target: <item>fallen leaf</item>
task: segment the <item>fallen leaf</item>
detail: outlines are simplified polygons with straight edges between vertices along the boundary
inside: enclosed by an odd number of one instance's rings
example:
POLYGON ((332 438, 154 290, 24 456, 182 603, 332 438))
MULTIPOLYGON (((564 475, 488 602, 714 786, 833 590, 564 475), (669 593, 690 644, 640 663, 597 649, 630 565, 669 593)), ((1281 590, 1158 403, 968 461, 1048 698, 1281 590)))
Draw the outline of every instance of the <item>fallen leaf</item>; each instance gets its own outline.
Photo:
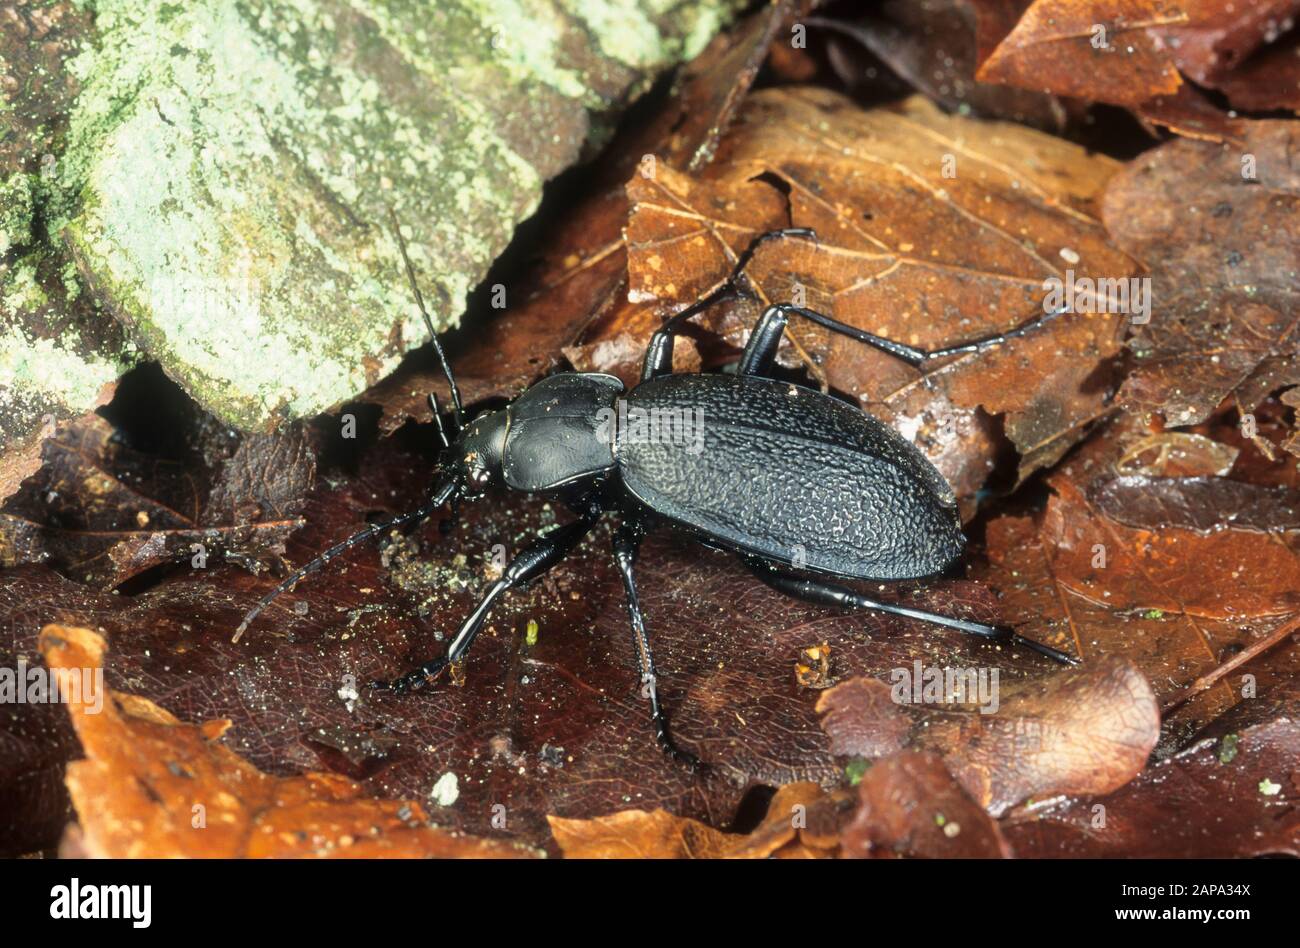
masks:
MULTIPOLYGON (((462 507, 458 525, 444 536, 435 524, 356 549, 275 602, 235 645, 229 641, 240 617, 276 580, 213 561, 200 570, 187 561, 135 594, 111 594, 73 582, 40 565, 0 572, 0 666, 35 652, 36 632, 46 623, 94 625, 112 642, 106 673, 110 687, 148 697, 188 722, 228 717, 227 746, 264 771, 281 775, 326 769, 360 781, 376 798, 428 800, 443 774, 458 774, 459 799, 432 812, 440 824, 474 835, 549 846, 546 815, 577 818, 620 810, 658 807, 726 829, 748 793, 808 780, 835 787, 844 775, 816 721, 817 692, 797 686, 794 671, 809 643, 828 643, 832 676, 884 675, 919 658, 956 665, 997 663, 1005 680, 1043 672, 1048 662, 1024 649, 995 648, 972 636, 903 619, 810 606, 779 595, 754 578, 733 556, 706 550, 687 539, 659 533, 648 538, 637 567, 642 602, 659 671, 659 692, 677 741, 713 766, 709 774, 692 774, 658 749, 638 685, 637 658, 605 524, 545 580, 508 597, 494 611, 466 664, 467 684, 404 697, 372 694, 365 682, 394 676, 439 653, 481 595, 498 549, 510 555, 564 516, 537 498, 496 495, 462 507), (493 823, 498 804, 507 806, 505 827, 493 823), (539 625, 534 646, 526 641, 529 620, 539 625)), ((420 503, 431 466, 404 436, 382 440, 359 458, 356 475, 325 468, 301 515, 308 524, 287 542, 286 559, 295 567, 366 524, 420 503)), ((970 582, 949 580, 869 588, 873 595, 980 621, 999 619, 991 593, 970 582)), ((12 761, 0 756, 0 786, 23 787, 56 763, 48 757, 26 752, 12 761)), ((34 739, 37 722, 0 713, 0 733, 20 747, 34 739)))
POLYGON ((208 467, 194 465, 194 457, 167 457, 133 449, 104 417, 92 413, 60 427, 43 445, 43 467, 0 511, 0 547, 5 565, 43 561, 76 579, 109 589, 155 566, 195 558, 222 557, 254 566, 282 551, 285 538, 304 523, 299 516, 304 498, 315 478, 315 458, 302 427, 292 426, 279 433, 245 435, 208 467))
MULTIPOLYGON (((1000 591, 1009 617, 1023 632, 1081 655, 1087 664, 1102 655, 1126 656, 1136 663, 1162 703, 1235 652, 1268 632, 1300 606, 1293 590, 1300 584, 1300 538, 1293 532, 1269 534, 1267 540, 1250 524, 1257 491, 1229 480, 1196 488, 1222 504, 1209 510, 1151 511, 1153 500, 1143 492, 1108 485, 1117 478, 1116 460, 1131 456, 1132 445, 1148 443, 1149 435, 1130 423, 1104 429, 1047 479, 1053 493, 1037 517, 1003 515, 987 525, 988 568, 973 571, 1000 591)), ((1161 752, 1181 747, 1189 735, 1242 699, 1223 683, 1186 704, 1164 725, 1161 752)), ((1155 489, 1177 494, 1180 479, 1155 489)))
POLYGON ((885 757, 907 747, 916 717, 909 713, 894 699, 890 687, 882 681, 870 678, 856 677, 837 685, 819 698, 816 709, 822 717, 820 725, 830 739, 831 751, 838 756, 873 758, 885 757))
POLYGON ((1173 528, 1208 534, 1228 529, 1261 533, 1281 533, 1300 530, 1300 491, 1287 487, 1266 487, 1215 477, 1152 477, 1141 475, 1128 475, 1094 483, 1088 490, 1088 499, 1100 513, 1119 524, 1152 531, 1173 528))
POLYGON ((1236 108, 1252 111, 1266 111, 1274 109, 1286 109, 1300 113, 1300 31, 1293 29, 1287 36, 1256 52, 1229 75, 1218 80, 1217 87, 1236 108))
POLYGON ((994 678, 987 697, 981 689, 978 700, 990 702, 979 708, 972 683, 957 677, 972 672, 992 677, 988 669, 956 669, 919 663, 891 674, 892 686, 877 680, 855 679, 831 690, 817 704, 835 754, 875 758, 909 747, 937 752, 971 798, 995 817, 1031 796, 1104 793, 1124 785, 1142 770, 1159 734, 1159 710, 1149 684, 1130 661, 1109 657, 1089 666, 1003 686, 994 678), (939 704, 921 703, 923 684, 932 678, 966 689, 943 698, 939 704))
POLYGON ((566 819, 552 816, 547 818, 559 848, 567 858, 766 858, 788 854, 823 856, 833 855, 838 843, 838 824, 851 799, 845 791, 828 793, 814 782, 786 785, 777 790, 760 825, 747 834, 725 833, 697 821, 675 816, 664 810, 629 810, 591 819, 566 819))
MULTIPOLYGON (((984 0, 888 0, 862 19, 848 22, 815 18, 809 23, 852 38, 906 82, 949 111, 970 111, 977 115, 1005 119, 1060 133, 1069 118, 1068 105, 1055 96, 975 80, 979 52, 977 22, 980 17, 997 16, 998 11, 989 8, 1010 8, 1011 21, 1005 25, 1008 32, 1019 14, 1018 3, 988 3, 984 0)), ((841 76, 848 82, 868 75, 861 58, 845 52, 841 76)), ((997 29, 989 22, 985 30, 997 29)))
POLYGON ((976 77, 985 82, 1001 82, 1032 90, 1135 107, 1157 96, 1174 94, 1183 83, 1173 59, 1160 40, 1159 29, 1187 22, 1187 15, 1171 0, 1036 0, 981 66, 976 77))
POLYGON ((1295 0, 1258 0, 1245 4, 1215 0, 1180 0, 1188 18, 1185 24, 1168 26, 1156 31, 1163 37, 1166 48, 1181 72, 1202 86, 1223 91, 1231 105, 1240 109, 1272 110, 1296 104, 1299 91, 1293 81, 1288 84, 1285 78, 1296 75, 1295 64, 1286 64, 1284 56, 1274 56, 1273 45, 1300 13, 1300 3, 1295 0), (1246 91, 1251 84, 1257 88, 1246 91))
POLYGON ((1280 702, 1245 702, 1245 715, 1234 709, 1214 724, 1213 731, 1180 752, 1153 765, 1128 785, 1106 796, 1058 801, 1011 815, 1003 824, 1004 834, 1021 857, 1060 856, 1078 858, 1245 858, 1272 855, 1300 855, 1300 738, 1294 676, 1280 702), (1267 703, 1267 708, 1247 707, 1267 703))
MULTIPOLYGON (((1296 100, 1295 65, 1268 48, 1299 6, 1295 0, 1265 0, 1247 5, 1213 0, 1036 0, 989 54, 976 74, 981 81, 1002 83, 1037 92, 1103 102, 1130 108, 1142 122, 1163 126, 1185 137, 1239 143, 1247 125, 1202 94, 1197 87, 1222 90, 1236 108, 1276 109, 1296 100), (1182 81, 1186 74, 1196 85, 1182 81)), ((1009 4, 994 3, 986 18, 985 43, 1005 28, 1009 4)))
MULTIPOLYGON (((216 720, 189 726, 146 698, 92 689, 62 692, 86 758, 68 765, 67 783, 80 823, 80 846, 86 855, 99 858, 234 857, 518 857, 532 855, 527 849, 498 841, 468 837, 432 826, 419 802, 369 799, 359 784, 332 774, 313 773, 281 778, 263 773, 219 743, 231 722, 216 720)), ((86 680, 86 673, 101 670, 106 644, 102 637, 87 629, 50 624, 41 633, 40 645, 50 670, 86 680)))
POLYGON ((997 825, 949 773, 940 756, 931 753, 905 752, 876 761, 865 773, 859 786, 859 807, 842 833, 843 855, 851 857, 1008 858, 1011 853, 997 825))
POLYGON ((1245 410, 1253 409, 1271 391, 1300 380, 1295 353, 1300 309, 1296 275, 1300 253, 1300 167, 1295 156, 1300 143, 1296 123, 1265 121, 1250 124, 1245 151, 1185 140, 1170 142, 1138 158, 1110 182, 1103 205, 1107 228, 1120 246, 1151 265, 1152 317, 1130 343, 1138 362, 1121 389, 1121 400, 1131 412, 1162 413, 1169 424, 1179 426, 1200 423, 1226 398, 1235 394, 1245 410))

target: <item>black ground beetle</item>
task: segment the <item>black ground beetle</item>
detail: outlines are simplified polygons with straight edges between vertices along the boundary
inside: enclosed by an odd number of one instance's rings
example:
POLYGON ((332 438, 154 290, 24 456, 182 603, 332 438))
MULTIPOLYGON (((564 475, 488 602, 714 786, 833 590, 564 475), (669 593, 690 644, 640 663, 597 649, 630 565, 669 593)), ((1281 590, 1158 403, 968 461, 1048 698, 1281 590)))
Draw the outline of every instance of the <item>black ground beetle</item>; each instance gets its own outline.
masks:
POLYGON ((983 350, 1024 334, 1060 314, 1052 311, 1009 332, 930 352, 879 337, 803 307, 777 303, 763 311, 733 374, 672 374, 673 337, 688 320, 716 302, 741 295, 747 265, 759 244, 773 238, 817 239, 809 229, 789 228, 762 234, 739 256, 730 275, 717 289, 667 320, 647 344, 640 383, 629 391, 613 375, 563 372, 540 380, 506 407, 466 421, 458 388, 424 305, 402 237, 394 222, 408 277, 449 385, 453 409, 451 433, 443 424, 436 397, 429 397, 443 447, 431 500, 417 510, 367 527, 298 570, 263 598, 244 618, 235 637, 277 596, 351 547, 398 525, 424 519, 448 501, 479 496, 493 485, 547 496, 568 505, 577 518, 536 540, 514 558, 461 625, 446 652, 395 681, 371 683, 373 688, 401 693, 426 687, 449 669, 455 682, 469 647, 501 595, 542 576, 572 551, 606 511, 616 511, 620 521, 613 537, 613 554, 624 584, 641 674, 658 743, 674 757, 694 766, 695 757, 673 746, 657 695, 655 667, 632 572, 640 542, 659 523, 684 531, 708 546, 734 552, 760 580, 782 593, 818 604, 891 613, 1001 641, 1017 643, 1059 662, 1075 664, 1075 658, 1004 628, 877 601, 818 576, 860 580, 899 580, 933 576, 946 570, 963 552, 964 540, 953 490, 925 456, 891 427, 841 400, 769 376, 789 316, 801 317, 919 366, 928 360, 983 350), (701 420, 703 444, 685 445, 682 437, 636 437, 625 420, 633 416, 701 420))

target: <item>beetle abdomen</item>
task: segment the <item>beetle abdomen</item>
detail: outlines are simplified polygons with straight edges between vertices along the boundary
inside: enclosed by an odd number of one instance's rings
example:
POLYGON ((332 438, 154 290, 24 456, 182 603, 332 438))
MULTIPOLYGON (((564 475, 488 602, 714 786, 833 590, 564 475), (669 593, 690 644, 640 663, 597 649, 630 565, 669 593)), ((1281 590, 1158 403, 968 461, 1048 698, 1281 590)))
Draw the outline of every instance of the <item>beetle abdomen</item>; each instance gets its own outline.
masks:
POLYGON ((632 495, 658 513, 729 548, 756 553, 774 561, 855 578, 898 579, 926 576, 942 571, 960 555, 964 542, 952 490, 925 457, 892 429, 856 408, 811 390, 768 379, 713 375, 674 375, 651 380, 626 395, 616 456, 623 482, 632 495))

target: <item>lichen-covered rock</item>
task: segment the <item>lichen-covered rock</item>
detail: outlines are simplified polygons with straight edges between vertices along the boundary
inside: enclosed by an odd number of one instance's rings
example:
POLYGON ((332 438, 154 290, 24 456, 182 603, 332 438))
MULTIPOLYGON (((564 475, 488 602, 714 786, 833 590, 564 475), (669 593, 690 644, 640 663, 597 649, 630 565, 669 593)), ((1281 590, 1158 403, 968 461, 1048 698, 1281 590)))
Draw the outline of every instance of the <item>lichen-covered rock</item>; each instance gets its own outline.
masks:
POLYGON ((68 67, 79 85, 63 149, 34 197, 47 234, 67 240, 82 272, 137 346, 206 407, 231 424, 250 430, 323 410, 370 385, 427 336, 407 289, 388 222, 389 206, 400 219, 439 326, 454 324, 469 292, 538 201, 544 181, 575 161, 588 141, 606 131, 610 116, 648 86, 657 70, 695 54, 730 14, 735 0, 239 0, 193 0, 182 5, 145 0, 97 0, 94 39, 68 67))
POLYGON ((136 358, 119 325, 84 289, 71 259, 56 247, 42 243, 49 200, 58 179, 58 161, 68 124, 68 112, 79 88, 65 64, 76 55, 94 27, 91 15, 70 3, 45 0, 0 0, 0 500, 9 496, 40 464, 40 440, 60 422, 81 414, 108 399, 116 379, 136 358))

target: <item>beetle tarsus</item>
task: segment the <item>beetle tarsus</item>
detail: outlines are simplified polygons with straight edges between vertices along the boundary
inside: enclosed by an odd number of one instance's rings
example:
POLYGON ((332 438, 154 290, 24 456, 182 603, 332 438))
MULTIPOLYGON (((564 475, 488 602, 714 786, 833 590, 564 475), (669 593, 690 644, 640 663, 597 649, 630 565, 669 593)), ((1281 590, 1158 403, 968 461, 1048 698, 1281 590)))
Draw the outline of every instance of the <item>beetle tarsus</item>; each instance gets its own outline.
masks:
POLYGON ((404 694, 425 687, 450 668, 453 685, 463 684, 462 668, 466 654, 497 601, 507 592, 542 576, 567 555, 593 527, 602 512, 597 508, 592 508, 579 518, 552 531, 532 543, 513 559, 500 578, 491 585, 476 607, 465 619, 442 657, 429 661, 412 672, 390 682, 373 682, 371 688, 398 694, 404 694))
POLYGON ((442 657, 428 662, 407 674, 391 680, 378 680, 369 682, 369 689, 377 691, 383 691, 400 695, 422 690, 434 683, 447 668, 449 664, 446 658, 442 657))
POLYGON ((1026 637, 1006 627, 997 627, 1005 631, 1009 640, 1062 664, 1077 666, 1081 664, 1079 659, 1065 652, 1026 637))
POLYGON ((672 739, 668 732, 666 719, 661 715, 656 721, 656 740, 660 747, 671 759, 687 768, 691 772, 703 772, 708 770, 708 765, 693 754, 678 747, 672 739))

